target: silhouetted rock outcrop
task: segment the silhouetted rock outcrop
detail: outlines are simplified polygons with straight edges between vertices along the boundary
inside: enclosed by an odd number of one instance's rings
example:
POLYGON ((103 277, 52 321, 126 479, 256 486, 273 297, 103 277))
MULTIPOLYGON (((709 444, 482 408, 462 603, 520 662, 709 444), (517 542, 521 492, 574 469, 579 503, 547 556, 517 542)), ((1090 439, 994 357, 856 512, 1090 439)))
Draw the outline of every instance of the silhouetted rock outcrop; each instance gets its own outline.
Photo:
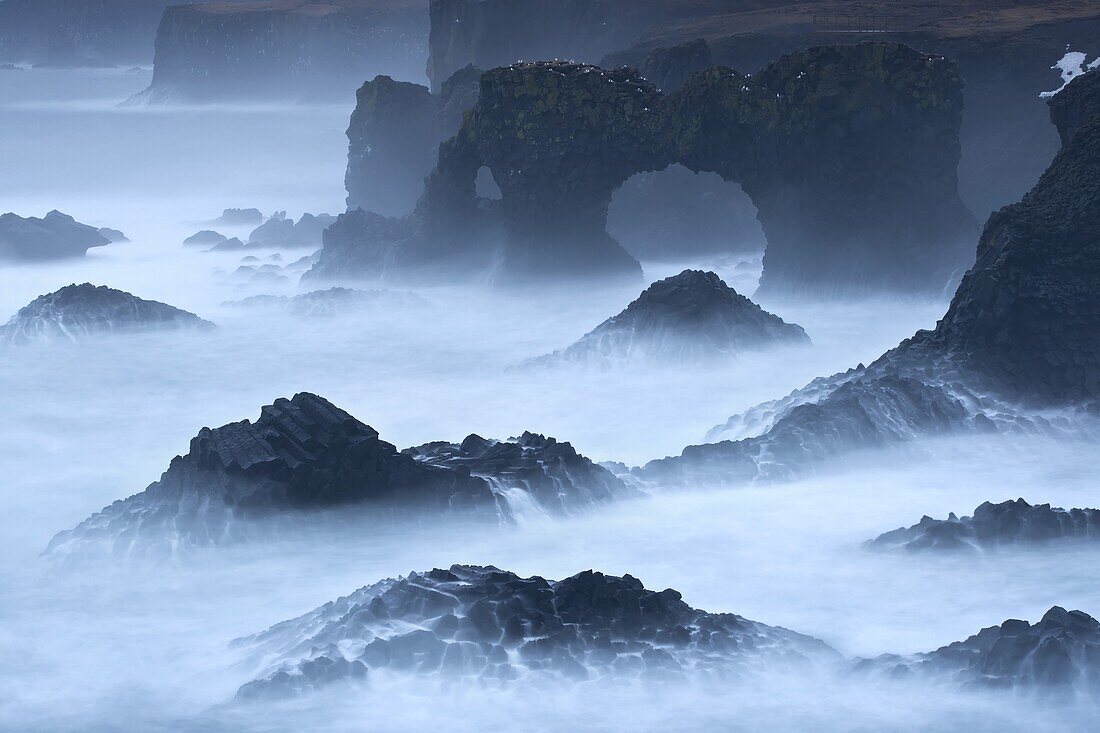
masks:
POLYGON ((285 212, 278 212, 251 232, 247 243, 249 247, 296 248, 308 248, 315 249, 322 245, 322 234, 325 228, 335 221, 335 217, 324 213, 315 215, 305 212, 297 222, 286 217, 285 212))
POLYGON ((191 313, 159 302, 142 299, 123 291, 86 284, 66 286, 52 293, 39 297, 23 308, 4 325, 0 327, 0 342, 17 343, 53 340, 80 340, 103 332, 126 332, 172 328, 213 328, 212 324, 191 313))
POLYGON ((215 231, 209 230, 202 230, 186 238, 182 243, 187 246, 209 246, 219 244, 227 240, 227 237, 215 231))
POLYGON ((39 261, 84 256, 89 248, 108 245, 111 241, 96 228, 77 222, 70 216, 55 210, 48 212, 44 218, 21 217, 13 213, 0 215, 0 261, 39 261))
POLYGON ((282 697, 312 690, 333 682, 361 680, 373 671, 461 680, 501 687, 536 682, 566 684, 600 680, 739 679, 768 672, 809 671, 830 668, 840 656, 820 640, 727 613, 710 613, 689 607, 676 590, 650 591, 631 575, 616 577, 589 570, 557 582, 537 576, 526 578, 492 567, 454 565, 448 570, 438 569, 379 582, 234 644, 265 656, 266 672, 240 689, 238 699, 282 697))
POLYGON ((687 360, 718 356, 727 356, 777 345, 802 345, 810 343, 804 329, 767 312, 725 284, 715 273, 696 270, 686 270, 678 275, 661 280, 650 286, 622 312, 605 321, 568 348, 528 362, 528 364, 548 364, 568 362, 595 363, 636 359, 687 360))
POLYGON ((173 5, 166 10, 157 30, 153 78, 149 89, 133 98, 135 102, 215 101, 241 99, 266 99, 304 100, 348 98, 363 79, 384 73, 405 78, 422 78, 428 32, 425 0, 396 0, 387 3, 370 0, 275 0, 240 4, 208 3, 173 5))
POLYGON ((141 493, 116 502, 51 540, 47 553, 73 557, 102 548, 120 557, 165 553, 190 546, 218 544, 303 530, 309 518, 342 523, 390 519, 410 514, 466 514, 506 522, 515 520, 517 512, 577 510, 611 498, 616 492, 630 493, 618 478, 572 452, 571 446, 536 436, 524 436, 516 453, 502 447, 494 452, 501 460, 486 456, 467 463, 443 460, 441 446, 434 452, 425 447, 401 453, 368 426, 315 394, 302 393, 264 407, 255 423, 244 420, 213 429, 203 428, 191 442, 188 454, 174 458, 163 476, 141 493), (553 494, 545 490, 551 483, 558 489, 553 494))
POLYGON ((1044 504, 1032 505, 1021 498, 996 504, 985 502, 974 510, 973 516, 956 517, 952 512, 946 520, 936 520, 924 515, 918 524, 885 533, 865 543, 865 547, 872 550, 947 551, 967 551, 991 549, 1004 546, 1033 545, 1060 540, 1100 540, 1100 510, 1075 508, 1067 510, 1044 504))
POLYGON ((1080 610, 1069 611, 1054 605, 1035 625, 1023 620, 1011 619, 983 630, 967 639, 930 652, 908 656, 886 655, 858 662, 855 667, 856 672, 905 679, 914 676, 968 688, 1014 688, 1041 694, 1095 696, 1100 687, 1100 622, 1080 610))
POLYGON ((110 243, 125 242, 129 241, 128 237, 120 230, 104 227, 102 227, 97 230, 100 235, 107 239, 110 243))
POLYGON ((719 67, 693 77, 678 94, 664 95, 633 71, 558 62, 521 63, 483 73, 478 103, 453 138, 440 145, 438 161, 414 214, 400 221, 357 215, 330 230, 315 277, 373 277, 473 261, 477 274, 507 281, 582 275, 637 277, 640 266, 606 231, 607 208, 615 190, 636 173, 661 170, 676 162, 739 182, 755 204, 768 241, 763 287, 839 292, 867 290, 941 290, 969 261, 967 241, 977 227, 959 199, 955 182, 961 83, 951 63, 893 44, 866 44, 820 48, 789 56, 751 77, 719 67), (478 198, 475 181, 482 167, 488 168, 502 193, 499 202, 478 198))
POLYGON ((263 222, 263 215, 258 209, 252 208, 228 208, 223 211, 221 215, 208 223, 213 225, 236 226, 257 226, 263 222))

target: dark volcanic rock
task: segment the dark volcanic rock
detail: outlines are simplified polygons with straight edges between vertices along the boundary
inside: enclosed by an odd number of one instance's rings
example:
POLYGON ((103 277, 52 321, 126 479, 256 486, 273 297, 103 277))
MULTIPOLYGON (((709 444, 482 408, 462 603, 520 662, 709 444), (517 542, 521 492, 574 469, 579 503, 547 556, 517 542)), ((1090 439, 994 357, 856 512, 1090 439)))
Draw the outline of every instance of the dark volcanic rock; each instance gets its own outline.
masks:
POLYGON ((227 237, 215 231, 209 230, 202 230, 186 238, 183 242, 184 245, 191 246, 206 246, 219 244, 226 241, 227 237))
POLYGON ((710 613, 689 607, 676 590, 650 591, 632 575, 610 576, 589 570, 557 582, 539 577, 524 578, 492 567, 454 565, 448 570, 439 569, 381 581, 254 636, 234 642, 266 657, 267 672, 239 690, 238 699, 282 697, 312 690, 333 682, 366 678, 374 671, 466 681, 494 686, 624 680, 708 679, 732 682, 755 674, 830 668, 840 656, 819 640, 726 613, 710 613))
POLYGON ((632 493, 623 482, 609 471, 581 455, 567 442, 562 443, 542 435, 525 432, 519 437, 504 441, 488 440, 472 433, 459 444, 435 442, 408 449, 402 452, 426 463, 466 472, 488 480, 495 492, 508 500, 514 513, 524 510, 533 501, 537 509, 555 511, 571 511, 593 503, 601 503, 614 498, 622 498, 632 493))
POLYGON ((1052 508, 1049 504, 1031 505, 1020 498, 996 504, 986 502, 975 509, 973 516, 958 518, 952 513, 946 520, 936 520, 924 515, 918 524, 885 533, 863 545, 868 549, 921 551, 925 550, 968 551, 990 549, 1002 546, 1031 545, 1061 540, 1100 540, 1100 510, 1052 508))
POLYGON ((94 227, 77 222, 70 216, 54 210, 41 219, 32 217, 23 218, 13 213, 0 215, 0 261, 35 261, 84 256, 89 248, 107 245, 111 241, 94 227))
POLYGON ((191 442, 188 454, 174 458, 163 476, 141 493, 116 502, 54 538, 46 552, 61 556, 75 556, 101 548, 121 557, 167 553, 190 546, 218 544, 303 530, 309 517, 348 523, 387 520, 411 513, 464 513, 506 522, 515 520, 517 512, 575 510, 609 499, 615 491, 629 492, 619 479, 573 452, 570 446, 536 436, 525 436, 518 455, 510 455, 506 447, 471 463, 452 462, 426 448, 400 452, 373 429, 315 394, 301 393, 289 400, 282 398, 263 408, 255 423, 245 420, 213 429, 203 428, 191 442), (552 483, 558 491, 553 494, 545 489, 552 483))
POLYGON ((245 100, 287 100, 348 99, 362 80, 383 73, 410 79, 422 78, 427 51, 427 0, 274 0, 267 2, 182 4, 167 8, 156 32, 154 71, 150 88, 132 100, 154 102, 245 100))
POLYGON ((212 324, 189 312, 155 301, 144 300, 125 292, 87 283, 66 286, 57 291, 39 297, 23 308, 0 329, 0 342, 17 343, 57 339, 79 340, 101 332, 123 332, 171 328, 213 328, 212 324))
POLYGON ((660 47, 648 52, 636 63, 629 61, 629 54, 613 54, 601 61, 601 66, 612 68, 619 66, 633 66, 647 79, 665 92, 679 91, 691 75, 717 65, 710 47, 705 39, 700 38, 670 47, 660 47))
POLYGON ((226 208, 219 217, 207 223, 214 225, 235 226, 256 226, 262 223, 263 219, 263 215, 258 209, 252 208, 240 209, 242 208, 226 208))
POLYGON ((1010 619, 997 626, 989 627, 963 641, 954 643, 931 652, 907 656, 887 655, 857 662, 855 670, 865 674, 877 674, 896 679, 914 675, 968 688, 1016 688, 1037 693, 1076 694, 1093 698, 1100 689, 1100 622, 1081 611, 1069 611, 1054 605, 1035 625, 1023 620, 1010 619))
POLYGON ((1069 142, 1076 130, 1094 115, 1100 114, 1100 71, 1091 71, 1080 75, 1073 79, 1060 91, 1048 100, 1051 120, 1057 128, 1063 146, 1069 142))
POLYGON ((406 215, 412 210, 436 161, 438 144, 458 132, 463 116, 477 101, 481 70, 467 65, 444 82, 438 94, 432 94, 426 87, 381 76, 365 83, 357 92, 356 103, 348 129, 349 151, 345 185, 348 192, 347 203, 349 209, 362 208, 387 216, 406 215))
POLYGON ((767 312, 725 284, 715 273, 686 269, 680 274, 654 283, 620 313, 605 321, 568 348, 529 362, 536 364, 571 362, 601 362, 632 359, 687 360, 716 356, 727 356, 776 345, 802 345, 810 343, 804 329, 767 312))
POLYGON ((322 245, 322 232, 334 222, 336 217, 324 213, 315 215, 305 212, 297 222, 286 217, 285 212, 277 212, 273 216, 251 232, 247 244, 250 247, 295 248, 306 248, 315 249, 322 245))
POLYGON ((969 239, 976 226, 958 198, 956 176, 961 83, 951 63, 892 43, 854 46, 820 48, 786 57, 751 77, 718 67, 693 77, 680 93, 664 95, 634 71, 556 62, 518 64, 482 73, 479 100, 454 137, 440 145, 438 161, 414 214, 400 221, 360 216, 332 229, 314 275, 328 278, 372 277, 461 259, 476 263, 475 274, 509 282, 582 275, 637 277, 639 265, 605 230, 612 193, 635 174, 663 170, 676 161, 695 171, 711 171, 740 184, 756 206, 768 241, 763 286, 833 293, 870 290, 941 291, 969 262, 969 239), (499 202, 478 197, 475 183, 481 168, 488 168, 501 193, 499 202))

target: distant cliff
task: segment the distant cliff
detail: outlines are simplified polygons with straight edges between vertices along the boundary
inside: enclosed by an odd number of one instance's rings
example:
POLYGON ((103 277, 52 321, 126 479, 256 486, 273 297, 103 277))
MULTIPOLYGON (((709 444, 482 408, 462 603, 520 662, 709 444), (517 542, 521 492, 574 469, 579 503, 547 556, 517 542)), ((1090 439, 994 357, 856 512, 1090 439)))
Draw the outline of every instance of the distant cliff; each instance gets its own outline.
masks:
POLYGON ((286 0, 271 2, 241 4, 199 4, 168 7, 157 29, 153 83, 136 101, 218 101, 238 99, 285 99, 296 100, 351 98, 356 88, 366 79, 382 73, 405 79, 423 79, 428 17, 423 0, 286 0))

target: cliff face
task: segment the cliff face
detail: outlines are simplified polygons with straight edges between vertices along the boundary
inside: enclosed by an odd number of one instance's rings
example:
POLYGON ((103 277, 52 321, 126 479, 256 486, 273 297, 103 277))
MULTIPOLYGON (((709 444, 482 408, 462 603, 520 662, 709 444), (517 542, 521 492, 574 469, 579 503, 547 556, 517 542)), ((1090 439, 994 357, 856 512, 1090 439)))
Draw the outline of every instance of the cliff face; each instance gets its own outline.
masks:
POLYGON ((479 70, 470 66, 457 72, 443 84, 440 93, 432 95, 427 87, 380 76, 364 84, 357 93, 357 102, 348 128, 349 152, 345 184, 348 193, 347 204, 349 209, 362 208, 387 216, 400 216, 410 212, 423 189, 424 178, 430 173, 435 163, 438 144, 456 133, 461 123, 463 114, 477 103, 479 70))
POLYGON ((0 5, 0 62, 23 62, 60 67, 148 63, 153 56, 153 40, 160 16, 171 0, 4 0, 0 5))
POLYGON ((443 143, 415 215, 401 224, 361 217, 361 237, 351 225, 330 233, 319 269, 335 269, 344 249, 374 250, 377 272, 479 251, 487 269, 507 280, 564 275, 638 275, 638 263, 605 231, 611 195, 636 173, 662 170, 675 163, 740 183, 758 209, 768 242, 763 281, 767 287, 842 293, 865 290, 939 290, 966 267, 975 224, 959 199, 955 175, 961 86, 952 63, 893 43, 821 48, 783 58, 752 78, 718 66, 693 77, 679 93, 666 96, 628 67, 615 70, 563 62, 536 62, 495 69, 482 74, 479 99, 454 138, 443 143), (498 202, 478 198, 475 182, 482 167, 489 169, 502 194, 498 202), (485 227, 497 223, 503 241, 495 247, 485 227))
POLYGON ((1100 73, 1093 71, 1075 78, 1062 90, 1049 99, 1048 103, 1051 121, 1057 128, 1062 145, 1066 145, 1080 126, 1086 123, 1093 115, 1100 114, 1100 73))
POLYGON ((427 12, 421 0, 288 0, 235 5, 207 4, 173 6, 166 10, 157 31, 153 81, 143 98, 152 101, 212 101, 238 99, 305 99, 349 96, 364 80, 381 73, 408 79, 422 78, 427 30, 427 12))
POLYGON ((457 70, 470 63, 485 69, 527 60, 564 59, 595 62, 610 52, 628 46, 667 15, 660 3, 647 0, 431 0, 428 75, 434 89, 457 70))

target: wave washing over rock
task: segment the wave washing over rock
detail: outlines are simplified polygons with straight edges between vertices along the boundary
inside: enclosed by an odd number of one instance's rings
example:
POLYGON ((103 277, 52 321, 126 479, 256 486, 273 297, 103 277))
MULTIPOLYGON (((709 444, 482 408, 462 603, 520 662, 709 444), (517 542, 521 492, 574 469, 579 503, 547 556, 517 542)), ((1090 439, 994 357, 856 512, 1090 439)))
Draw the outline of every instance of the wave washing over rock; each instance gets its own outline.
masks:
POLYGON ((373 674, 387 674, 467 680, 490 686, 567 685, 598 680, 618 681, 699 678, 733 682, 756 673, 795 670, 805 671, 837 664, 841 656, 817 639, 726 613, 710 613, 689 607, 676 590, 650 591, 631 575, 611 576, 589 570, 557 582, 537 576, 526 578, 493 567, 454 565, 448 570, 439 569, 381 581, 254 636, 236 642, 268 660, 266 672, 240 689, 238 699, 278 697, 309 691, 337 681, 369 680, 373 674))
POLYGON ((1046 504, 1032 505, 1020 498, 996 504, 985 502, 976 508, 972 516, 957 517, 952 512, 946 520, 936 520, 925 515, 917 525, 887 532, 865 543, 865 548, 873 550, 942 551, 964 551, 987 550, 1007 546, 1030 546, 1069 540, 1100 541, 1100 510, 1088 508, 1074 508, 1067 510, 1046 504))
POLYGON ((142 299, 124 291, 86 283, 68 285, 52 293, 39 297, 21 309, 4 326, 0 326, 0 341, 14 344, 50 340, 80 340, 106 332, 128 332, 176 328, 210 329, 215 325, 191 313, 160 302, 142 299))
POLYGON ((1100 114, 1079 127, 1031 191, 1017 204, 1002 209, 989 218, 979 242, 976 263, 963 279, 944 317, 933 330, 922 330, 869 365, 815 381, 786 397, 757 407, 730 420, 707 437, 731 439, 686 448, 680 456, 653 461, 636 473, 645 480, 670 483, 707 481, 721 483, 788 477, 824 458, 860 447, 876 446, 937 434, 983 430, 1046 429, 1052 424, 1044 413, 1091 413, 1100 401, 1100 190, 1100 114))
POLYGON ((1010 619, 997 626, 988 627, 965 640, 925 653, 905 656, 886 655, 858 662, 855 666, 856 673, 883 676, 900 682, 913 677, 925 678, 964 688, 1015 688, 1035 693, 1076 694, 1092 699, 1100 690, 1100 622, 1080 610, 1069 611, 1054 605, 1035 625, 1023 620, 1010 619))
POLYGON ((515 521, 517 513, 576 511, 630 492, 620 479, 575 452, 570 445, 527 433, 516 441, 487 445, 485 451, 448 454, 447 444, 431 444, 403 452, 381 439, 375 430, 317 395, 302 392, 289 399, 281 398, 263 408, 257 421, 244 420, 213 429, 204 427, 191 441, 187 455, 174 457, 165 473, 143 492, 112 504, 50 541, 47 554, 78 555, 100 547, 119 557, 166 554, 181 546, 213 545, 298 532, 308 515, 334 509, 322 518, 343 522, 391 519, 418 512, 467 514, 503 522, 515 521))
POLYGON ((84 256, 89 248, 108 245, 113 241, 97 228, 77 222, 73 217, 54 210, 42 218, 21 217, 13 213, 0 215, 0 261, 41 261, 84 256))
POLYGON ((605 321, 568 348, 527 362, 528 365, 544 365, 568 362, 592 363, 634 359, 687 360, 718 356, 727 356, 777 345, 809 345, 809 338, 800 326, 788 323, 763 309, 725 284, 715 273, 696 270, 686 270, 677 275, 658 281, 649 287, 623 311, 605 321))
POLYGON ((225 304, 245 308, 255 308, 278 311, 297 317, 337 316, 366 308, 384 307, 389 310, 430 307, 430 302, 415 293, 402 291, 380 290, 360 290, 335 287, 325 290, 317 290, 293 296, 258 295, 225 304))

